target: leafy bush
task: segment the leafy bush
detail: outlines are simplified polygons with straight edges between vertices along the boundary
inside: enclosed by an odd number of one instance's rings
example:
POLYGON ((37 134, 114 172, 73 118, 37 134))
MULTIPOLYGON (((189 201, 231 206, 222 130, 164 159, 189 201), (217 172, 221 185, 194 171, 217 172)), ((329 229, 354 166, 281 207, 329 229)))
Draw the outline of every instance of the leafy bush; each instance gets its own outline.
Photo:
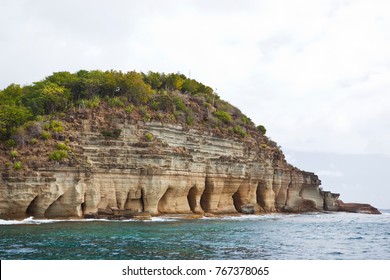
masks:
POLYGON ((125 104, 124 104, 123 100, 122 100, 118 97, 114 97, 112 98, 108 98, 108 103, 110 107, 115 108, 123 108, 125 104))
POLYGON ((120 78, 118 85, 124 95, 128 97, 128 100, 137 105, 143 104, 147 104, 151 97, 154 92, 150 86, 144 82, 142 74, 133 71, 125 74, 120 78))
POLYGON ((187 109, 187 108, 185 104, 181 98, 176 96, 173 99, 173 100, 175 107, 176 110, 185 112, 187 109))
POLYGON ((194 120, 194 115, 191 113, 187 113, 185 117, 186 123, 186 124, 191 126, 192 125, 194 124, 195 118, 194 120))
POLYGON ((154 139, 154 135, 152 133, 148 132, 147 131, 144 135, 145 140, 149 142, 152 142, 154 139))
POLYGON ((149 122, 151 120, 151 116, 149 112, 148 113, 148 109, 144 106, 140 106, 139 109, 139 111, 142 117, 144 122, 149 122))
POLYGON ((161 120, 160 121, 164 119, 164 114, 163 114, 159 112, 155 115, 155 119, 157 120, 161 120))
POLYGON ((221 111, 219 110, 215 112, 214 115, 220 120, 224 123, 227 124, 231 124, 233 121, 231 115, 224 111, 221 111))
POLYGON ((133 112, 134 108, 134 106, 130 104, 131 105, 129 105, 125 108, 125 112, 129 114, 131 114, 133 112))
POLYGON ((22 163, 19 161, 15 161, 17 162, 14 162, 13 168, 16 170, 21 170, 23 167, 22 163))
POLYGON ((96 108, 100 105, 101 99, 99 96, 95 96, 91 99, 84 99, 80 100, 79 104, 86 107, 87 108, 91 109, 96 108))
POLYGON ((42 131, 41 133, 41 137, 43 140, 47 140, 51 138, 51 133, 47 131, 42 131))
POLYGON ((246 116, 244 115, 241 116, 242 124, 245 126, 249 126, 247 125, 253 126, 254 124, 252 120, 246 116))
POLYGON ((32 138, 31 140, 31 144, 34 145, 35 145, 39 142, 38 141, 36 138, 32 138))
POLYGON ((266 128, 262 125, 258 125, 257 128, 258 132, 259 130, 264 136, 266 133, 266 128))
POLYGON ((68 152, 70 151, 70 147, 68 146, 64 143, 59 143, 58 142, 57 147, 59 150, 63 150, 68 152))
POLYGON ((68 155, 68 151, 64 150, 57 150, 53 151, 49 156, 49 159, 53 161, 60 161, 66 158, 68 158, 69 154, 68 155))
MULTIPOLYGON (((0 135, 0 139, 7 139, 11 135, 15 128, 21 125, 33 117, 32 116, 31 112, 28 108, 14 104, 1 104, 1 103, 6 101, 0 100, 0 135)), ((3 97, 0 93, 0 99, 3 97)))
POLYGON ((170 95, 166 93, 165 93, 160 94, 156 95, 151 103, 151 108, 154 110, 160 110, 166 112, 172 112, 174 109, 174 104, 172 99, 170 95))
POLYGON ((64 130, 63 123, 61 121, 55 120, 51 120, 50 123, 50 129, 54 132, 63 132, 64 130))
POLYGON ((10 156, 13 158, 15 158, 19 156, 19 153, 15 150, 11 150, 10 152, 10 156))
POLYGON ((233 130, 235 134, 242 138, 246 136, 246 133, 244 129, 243 129, 239 126, 234 126, 233 130))
POLYGON ((16 141, 13 139, 9 139, 8 141, 7 139, 6 145, 9 147, 16 147, 17 145, 16 141))

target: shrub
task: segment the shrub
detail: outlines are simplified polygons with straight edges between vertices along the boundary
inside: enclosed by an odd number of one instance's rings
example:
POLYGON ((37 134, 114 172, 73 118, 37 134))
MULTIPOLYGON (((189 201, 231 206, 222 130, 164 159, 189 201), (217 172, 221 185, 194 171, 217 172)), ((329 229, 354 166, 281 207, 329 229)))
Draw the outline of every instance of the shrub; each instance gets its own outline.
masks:
POLYGON ((167 115, 168 120, 173 121, 171 122, 176 122, 177 119, 176 118, 175 114, 171 114, 173 113, 167 115))
POLYGON ((223 122, 223 123, 228 124, 232 123, 233 120, 232 119, 231 115, 224 111, 217 110, 214 114, 217 118, 223 122))
POLYGON ((13 168, 16 170, 21 170, 23 167, 22 163, 19 161, 15 161, 17 162, 14 162, 13 168))
POLYGON ((134 106, 133 105, 129 105, 125 108, 125 112, 129 114, 133 112, 134 108, 134 106))
POLYGON ((60 161, 66 158, 68 158, 69 154, 68 155, 68 151, 64 150, 57 150, 53 151, 49 156, 49 159, 53 161, 60 161))
POLYGON ((18 152, 15 150, 11 150, 10 152, 10 156, 13 158, 15 158, 19 156, 18 152))
POLYGON ((239 126, 234 126, 233 130, 234 132, 234 133, 243 138, 244 137, 246 136, 246 133, 244 129, 243 129, 239 126))
POLYGON ((187 109, 186 105, 185 104, 181 98, 179 97, 174 97, 173 100, 175 107, 176 110, 185 112, 187 109))
POLYGON ((191 126, 192 125, 194 124, 194 118, 193 114, 189 113, 187 113, 185 117, 186 123, 186 124, 191 126))
POLYGON ((53 120, 51 121, 50 122, 50 129, 54 132, 63 132, 64 130, 64 128, 62 122, 57 120, 53 120))
POLYGON ((152 104, 155 103, 155 106, 154 104, 155 109, 152 106, 152 109, 157 110, 160 110, 166 112, 170 112, 174 111, 174 104, 172 98, 169 94, 163 93, 164 94, 160 94, 156 95, 152 103, 152 104))
POLYGON ((64 143, 58 143, 57 147, 59 150, 63 150, 68 152, 70 151, 70 147, 68 146, 64 143))
POLYGON ((38 141, 36 138, 32 138, 31 140, 31 144, 34 145, 35 145, 39 142, 38 141))
POLYGON ((154 139, 154 135, 152 133, 148 132, 147 131, 144 135, 145 140, 149 142, 152 142, 154 139))
POLYGON ((160 103, 154 100, 152 102, 151 100, 150 107, 151 109, 155 111, 158 111, 159 109, 160 103))
POLYGON ((16 141, 13 139, 9 139, 8 141, 7 139, 6 145, 9 147, 16 147, 17 145, 16 141))
POLYGON ((144 106, 141 106, 139 109, 139 111, 142 117, 144 122, 149 122, 151 120, 151 116, 149 112, 148 113, 148 109, 144 106))
POLYGON ((125 104, 124 104, 123 100, 122 100, 118 97, 114 97, 112 98, 108 98, 108 103, 110 107, 115 108, 123 108, 125 104))
POLYGON ((99 96, 95 96, 91 99, 84 99, 80 100, 80 105, 84 106, 91 109, 96 108, 100 105, 101 99, 99 96))
POLYGON ((164 119, 164 115, 163 114, 158 112, 155 117, 156 120, 163 120, 164 119))
POLYGON ((47 131, 42 131, 41 133, 41 137, 43 140, 47 140, 51 138, 51 133, 47 131))
POLYGON ((264 136, 266 133, 266 128, 262 125, 258 125, 257 128, 264 136))
POLYGON ((43 116, 39 115, 35 118, 37 122, 44 122, 45 120, 45 116, 43 116))

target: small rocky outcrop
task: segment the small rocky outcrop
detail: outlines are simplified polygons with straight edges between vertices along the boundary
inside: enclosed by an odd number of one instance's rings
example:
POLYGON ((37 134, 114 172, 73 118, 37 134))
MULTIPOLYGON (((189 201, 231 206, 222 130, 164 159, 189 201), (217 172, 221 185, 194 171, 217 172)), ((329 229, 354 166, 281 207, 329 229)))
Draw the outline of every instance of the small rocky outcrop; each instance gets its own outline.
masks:
POLYGON ((340 211, 355 213, 372 214, 381 214, 381 213, 378 209, 374 207, 369 204, 355 203, 345 203, 341 201, 339 201, 340 209, 340 211))

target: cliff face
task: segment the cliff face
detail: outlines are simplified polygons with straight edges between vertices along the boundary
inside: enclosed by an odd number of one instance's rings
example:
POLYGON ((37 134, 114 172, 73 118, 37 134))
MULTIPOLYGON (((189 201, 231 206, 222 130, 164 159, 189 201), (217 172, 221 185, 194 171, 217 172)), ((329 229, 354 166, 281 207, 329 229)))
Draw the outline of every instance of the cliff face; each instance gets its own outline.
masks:
POLYGON ((253 140, 242 141, 223 138, 203 130, 187 129, 179 125, 165 124, 158 122, 132 122, 125 118, 117 118, 112 121, 121 132, 118 138, 109 138, 102 136, 99 116, 91 114, 74 120, 74 131, 78 131, 72 138, 70 146, 81 164, 65 165, 57 163, 28 170, 22 173, 9 169, 3 173, 0 179, 0 218, 21 218, 32 216, 39 218, 71 218, 95 214, 103 210, 107 211, 128 210, 132 212, 148 212, 153 215, 165 214, 204 213, 222 214, 241 213, 257 213, 283 211, 292 212, 317 211, 326 210, 335 211, 339 209, 338 195, 323 191, 320 187, 320 181, 315 174, 299 170, 286 162, 283 153, 253 140))

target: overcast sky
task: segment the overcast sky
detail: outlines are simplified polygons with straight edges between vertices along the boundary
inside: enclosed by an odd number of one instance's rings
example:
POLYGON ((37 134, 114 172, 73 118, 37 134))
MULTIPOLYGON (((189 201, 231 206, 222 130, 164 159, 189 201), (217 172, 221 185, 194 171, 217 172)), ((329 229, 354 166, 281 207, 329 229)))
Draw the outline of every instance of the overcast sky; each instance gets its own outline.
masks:
POLYGON ((344 201, 368 202, 382 208, 390 208, 390 102, 390 0, 268 0, 239 0, 175 0, 91 0, 85 1, 13 0, 0 2, 0 89, 12 83, 25 84, 40 80, 54 72, 99 69, 104 70, 180 72, 214 88, 222 98, 237 106, 257 124, 265 125, 268 135, 279 143, 290 161, 298 167, 319 173, 324 188, 341 192, 344 201))

